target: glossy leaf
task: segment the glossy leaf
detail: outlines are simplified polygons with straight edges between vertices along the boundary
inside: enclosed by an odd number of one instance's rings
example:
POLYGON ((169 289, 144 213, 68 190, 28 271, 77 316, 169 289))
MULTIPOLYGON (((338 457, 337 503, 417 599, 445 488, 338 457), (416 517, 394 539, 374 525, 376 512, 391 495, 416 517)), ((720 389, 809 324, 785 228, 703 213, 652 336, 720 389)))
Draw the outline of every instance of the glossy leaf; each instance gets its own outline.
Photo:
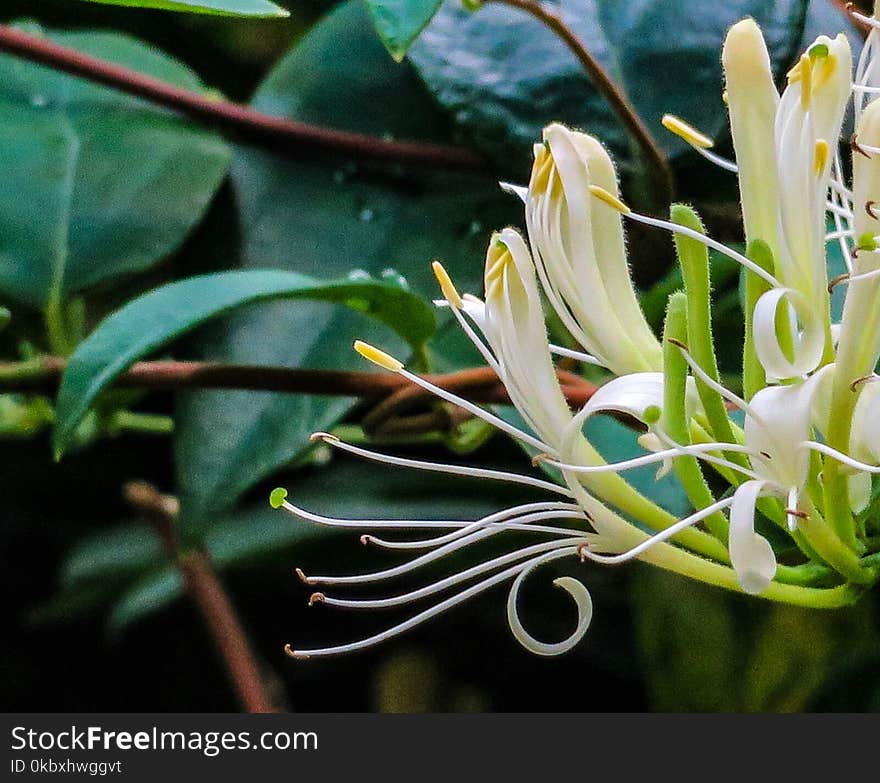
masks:
POLYGON ((272 17, 289 17, 289 12, 268 0, 85 0, 94 3, 150 9, 166 10, 214 15, 263 18, 272 17))
POLYGON ((442 4, 443 0, 366 0, 374 24, 384 44, 395 59, 401 61, 413 42, 426 26, 442 4))
POLYGON ((172 283, 141 296, 104 320, 78 348, 69 360, 58 395, 54 441, 56 453, 59 457, 74 435, 77 426, 97 396, 133 363, 207 321, 249 304, 274 299, 309 299, 345 305, 393 327, 417 349, 434 331, 434 317, 429 305, 399 284, 362 277, 329 282, 319 281, 297 273, 274 270, 252 270, 204 275, 172 283))
MULTIPOLYGON (((431 91, 454 118, 463 135, 509 172, 514 160, 525 179, 531 147, 547 123, 561 121, 596 135, 622 159, 631 161, 632 148, 618 119, 592 85, 574 56, 556 36, 530 15, 502 4, 488 4, 472 15, 454 3, 445 3, 408 54, 431 91)), ((676 113, 711 135, 726 136, 727 112, 721 100, 722 80, 719 51, 728 27, 746 16, 752 16, 763 26, 777 74, 783 74, 798 54, 805 26, 819 16, 827 33, 854 30, 844 14, 825 3, 800 0, 734 0, 713 6, 711 13, 699 12, 690 0, 648 0, 629 4, 616 0, 561 0, 556 9, 602 67, 623 89, 663 149, 675 157, 688 150, 684 142, 664 130, 659 122, 664 112, 676 113)), ((852 34, 854 47, 860 38, 852 34)))
MULTIPOLYGON (((237 153, 231 171, 240 207, 243 264, 247 267, 280 266, 323 277, 358 267, 376 275, 390 265, 402 272, 415 290, 433 299, 439 291, 429 267, 431 259, 441 258, 463 291, 480 291, 485 249, 491 228, 517 220, 521 213, 514 199, 501 193, 491 178, 415 170, 363 168, 350 163, 302 159, 282 161, 266 153, 243 149, 237 153)), ((280 62, 258 91, 253 105, 272 114, 382 136, 439 142, 448 141, 447 122, 407 64, 395 64, 375 34, 362 0, 354 0, 334 10, 280 62)), ((352 399, 221 391, 180 395, 175 457, 185 525, 201 526, 229 507, 250 487, 300 455, 313 431, 332 427, 353 405, 352 399)), ((361 337, 393 352, 407 352, 397 337, 355 313, 306 303, 294 310, 276 305, 237 314, 201 341, 206 359, 324 368, 365 368, 365 362, 351 352, 351 340, 361 337)), ((444 352, 445 339, 429 344, 430 357, 444 352)))
MULTIPOLYGON (((217 134, 193 126, 177 116, 111 90, 10 56, 0 56, 0 168, 5 173, 0 188, 0 296, 38 307, 118 277, 147 269, 176 250, 200 219, 225 175, 230 149, 217 134)), ((31 23, 26 29, 88 54, 120 64, 191 91, 203 88, 190 69, 145 45, 118 34, 98 32, 48 32, 31 23)))

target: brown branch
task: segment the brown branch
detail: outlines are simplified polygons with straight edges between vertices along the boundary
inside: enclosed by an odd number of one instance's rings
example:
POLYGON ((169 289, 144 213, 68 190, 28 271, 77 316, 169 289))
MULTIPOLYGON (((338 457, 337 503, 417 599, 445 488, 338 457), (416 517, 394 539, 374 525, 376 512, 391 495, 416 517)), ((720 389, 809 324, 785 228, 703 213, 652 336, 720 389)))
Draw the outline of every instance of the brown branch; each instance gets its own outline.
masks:
POLYGON ((317 150, 347 155, 359 159, 419 164, 427 166, 471 170, 486 169, 486 164, 478 155, 467 149, 420 142, 390 141, 361 134, 333 129, 268 115, 236 103, 209 98, 115 64, 4 25, 0 25, 0 50, 49 67, 141 98, 176 111, 212 128, 216 128, 241 140, 291 156, 300 156, 305 152, 317 150))
MULTIPOLYGON (((153 361, 137 363, 116 379, 114 386, 122 388, 161 389, 231 389, 354 397, 378 400, 405 389, 409 397, 420 399, 434 399, 432 394, 416 386, 402 376, 390 373, 303 369, 188 361, 153 361)), ((50 394, 56 391, 67 362, 61 357, 47 356, 25 364, 0 362, 0 392, 38 392, 50 394)), ((444 374, 424 375, 426 379, 442 388, 465 395, 474 402, 489 403, 508 403, 511 399, 492 368, 485 367, 444 374)), ((575 407, 583 406, 597 388, 591 383, 571 373, 559 372, 568 402, 575 407)))
POLYGON ((635 140, 650 164, 654 173, 654 178, 659 191, 656 195, 666 202, 671 199, 674 189, 674 177, 667 158, 627 97, 591 54, 585 45, 559 15, 536 0, 489 0, 494 2, 516 8, 530 15, 544 24, 561 40, 578 60, 598 90, 635 140))
MULTIPOLYGON (((374 436, 387 436, 395 434, 401 415, 424 404, 426 400, 436 399, 435 395, 413 384, 407 384, 384 398, 362 418, 361 424, 367 434, 374 436)), ((509 396, 490 367, 447 374, 432 381, 448 391, 460 394, 475 402, 509 402, 509 396), (494 399, 478 399, 483 395, 491 395, 494 399)), ((581 407, 593 393, 596 387, 570 372, 559 370, 558 375, 564 393, 571 404, 581 407)), ((434 421, 438 426, 433 429, 444 429, 442 417, 434 416, 434 421)), ((409 426, 414 425, 413 417, 408 417, 409 426)), ((447 429, 450 422, 447 417, 445 422, 447 429)))
POLYGON ((124 489, 126 500, 153 524, 167 554, 177 563, 187 592, 198 608, 222 658, 243 709, 250 713, 265 713, 276 712, 268 696, 252 649, 235 609, 218 578, 208 557, 203 552, 187 552, 181 549, 176 533, 175 522, 178 511, 177 499, 161 494, 152 486, 144 482, 129 482, 124 489))

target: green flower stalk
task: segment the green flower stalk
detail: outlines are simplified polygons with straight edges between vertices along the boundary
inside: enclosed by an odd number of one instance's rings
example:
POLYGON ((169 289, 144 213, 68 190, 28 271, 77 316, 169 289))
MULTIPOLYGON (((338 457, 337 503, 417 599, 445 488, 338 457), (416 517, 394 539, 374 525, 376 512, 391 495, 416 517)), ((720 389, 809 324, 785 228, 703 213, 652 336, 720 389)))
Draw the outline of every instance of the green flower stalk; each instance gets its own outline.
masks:
POLYGON ((359 341, 354 346, 363 357, 452 403, 518 441, 548 470, 544 476, 428 462, 375 452, 322 432, 313 437, 333 447, 387 465, 525 485, 547 492, 547 499, 513 506, 476 520, 366 520, 329 518, 298 507, 282 489, 272 493, 271 505, 316 524, 365 530, 362 542, 412 556, 401 564, 371 573, 337 576, 300 575, 308 585, 322 586, 310 602, 364 610, 423 605, 408 619, 368 638, 328 648, 287 650, 299 659, 361 650, 405 632, 495 585, 510 582, 507 613, 512 634, 526 649, 543 656, 559 655, 577 645, 589 628, 594 606, 586 585, 571 576, 554 580, 574 600, 579 620, 568 638, 552 643, 535 639, 518 618, 518 590, 529 575, 550 562, 614 565, 637 559, 708 584, 803 607, 832 608, 851 603, 880 577, 872 476, 880 472, 880 314, 880 103, 880 20, 856 14, 872 28, 854 73, 847 39, 821 36, 799 56, 781 96, 775 88, 763 34, 751 18, 732 26, 722 51, 735 162, 715 154, 712 139, 679 118, 667 114, 663 124, 711 162, 738 176, 747 251, 745 255, 708 236, 693 209, 673 204, 670 221, 639 214, 624 203, 611 158, 596 138, 552 123, 535 149, 528 187, 503 186, 523 199, 526 236, 509 227, 492 236, 485 262, 484 297, 460 294, 440 263, 433 266, 447 307, 507 390, 522 426, 436 386, 387 353, 359 341), (649 330, 630 278, 624 232, 628 220, 673 233, 686 288, 669 298, 662 341, 649 330), (708 248, 739 262, 746 277, 743 397, 721 384, 712 337, 708 248), (443 561, 489 538, 505 543, 512 531, 527 542, 419 588, 378 599, 344 598, 324 589, 383 582, 443 561), (643 455, 607 463, 585 433, 590 416, 620 414, 640 424, 643 455), (694 508, 685 518, 674 517, 626 481, 628 470, 655 465, 660 476, 674 470, 694 508), (606 369, 610 376, 580 410, 569 409, 554 369, 553 357, 562 355, 606 369), (832 323, 825 248, 839 242, 848 273, 831 284, 847 286, 842 323, 832 323), (846 183, 839 148, 844 114, 851 95, 854 109, 853 181, 846 183), (546 305, 583 350, 573 350, 548 342, 546 305), (798 555, 780 563, 765 531, 774 525, 798 555))

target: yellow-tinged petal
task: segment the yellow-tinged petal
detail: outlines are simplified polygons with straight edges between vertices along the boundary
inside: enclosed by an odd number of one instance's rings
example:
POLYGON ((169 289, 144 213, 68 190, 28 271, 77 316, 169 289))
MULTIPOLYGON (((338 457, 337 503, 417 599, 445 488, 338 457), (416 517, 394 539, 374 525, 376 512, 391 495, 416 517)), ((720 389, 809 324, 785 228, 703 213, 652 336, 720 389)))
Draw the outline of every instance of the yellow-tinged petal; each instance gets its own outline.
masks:
POLYGON ((829 160, 829 144, 823 139, 817 139, 815 144, 814 157, 814 170, 817 175, 821 175, 825 170, 829 160))
POLYGON ((747 241, 761 239, 769 246, 775 259, 779 257, 777 213, 779 190, 774 134, 774 126, 779 97, 774 83, 769 54, 760 29, 753 19, 748 18, 734 25, 727 34, 722 54, 732 134, 737 163, 744 225, 747 241))

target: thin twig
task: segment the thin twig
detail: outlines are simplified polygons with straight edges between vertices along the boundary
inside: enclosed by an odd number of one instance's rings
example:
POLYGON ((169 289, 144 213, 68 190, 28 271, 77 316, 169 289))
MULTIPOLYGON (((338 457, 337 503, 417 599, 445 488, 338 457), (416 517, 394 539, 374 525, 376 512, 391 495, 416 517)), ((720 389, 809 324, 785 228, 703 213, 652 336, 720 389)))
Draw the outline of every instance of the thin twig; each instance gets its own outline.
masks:
MULTIPOLYGON (((396 434, 403 416, 413 409, 423 405, 426 399, 437 399, 419 386, 408 384, 384 398, 362 418, 361 425, 366 433, 373 436, 387 436, 396 434)), ((498 401, 479 399, 480 393, 503 394, 505 403, 509 399, 505 390, 498 386, 498 378, 490 368, 482 368, 442 376, 436 384, 448 391, 462 395, 473 401, 487 402, 498 401)), ((585 394, 592 395, 595 387, 580 377, 560 369, 558 375, 563 391, 573 405, 576 398, 578 407, 586 403, 585 394)), ((438 425, 432 429, 448 429, 450 422, 449 417, 435 414, 432 421, 424 420, 425 425, 432 423, 438 425)), ((418 421, 406 416, 407 428, 411 431, 418 421)))
POLYGON ((242 624, 209 559, 204 553, 196 551, 182 551, 175 528, 178 505, 176 498, 160 494, 153 486, 144 482, 134 481, 126 484, 124 491, 127 501, 152 523, 166 552, 178 565, 186 590, 200 611, 226 667, 243 709, 250 713, 263 713, 276 712, 267 693, 253 652, 242 624))
POLYGON ((581 64, 595 86, 636 141, 649 163, 660 191, 657 195, 666 202, 671 199, 674 188, 673 174, 667 158, 627 97, 588 50, 586 46, 558 14, 536 0, 489 0, 519 9, 540 21, 559 37, 581 64))
POLYGON ((451 169, 474 170, 486 169, 486 162, 468 149, 419 142, 391 141, 366 135, 318 126, 265 114, 236 103, 207 97, 112 63, 7 26, 0 25, 0 50, 141 98, 181 113, 203 124, 233 135, 238 139, 294 157, 319 150, 366 160, 416 164, 451 169))
MULTIPOLYGON (((157 389, 231 389, 354 397, 379 400, 403 389, 413 389, 407 394, 417 399, 433 399, 433 395, 400 376, 392 373, 345 371, 290 368, 189 361, 151 361, 137 363, 115 380, 114 386, 124 388, 157 389)), ((56 392, 67 361, 61 357, 47 356, 24 363, 0 362, 0 392, 38 392, 50 394, 56 392)), ((442 388, 464 394, 475 403, 506 403, 510 401, 505 388, 491 368, 485 367, 444 374, 425 375, 425 379, 442 388)), ((583 406, 597 388, 591 383, 571 373, 560 373, 565 395, 573 407, 583 406)))

